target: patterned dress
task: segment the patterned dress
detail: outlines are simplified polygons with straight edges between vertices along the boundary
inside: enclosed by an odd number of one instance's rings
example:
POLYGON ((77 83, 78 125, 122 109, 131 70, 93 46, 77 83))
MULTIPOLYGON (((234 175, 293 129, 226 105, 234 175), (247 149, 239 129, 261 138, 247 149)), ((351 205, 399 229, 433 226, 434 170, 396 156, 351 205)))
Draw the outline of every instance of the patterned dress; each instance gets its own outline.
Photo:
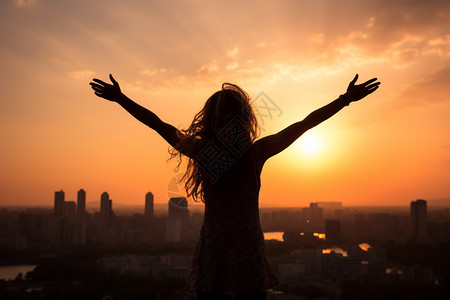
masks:
POLYGON ((245 153, 241 159, 230 167, 229 171, 222 175, 218 183, 205 188, 205 207, 204 218, 199 239, 196 246, 189 274, 188 290, 193 291, 197 290, 214 292, 226 294, 253 294, 263 292, 279 283, 269 263, 264 237, 260 224, 258 200, 260 187, 260 176, 263 164, 260 160, 253 144, 245 153))

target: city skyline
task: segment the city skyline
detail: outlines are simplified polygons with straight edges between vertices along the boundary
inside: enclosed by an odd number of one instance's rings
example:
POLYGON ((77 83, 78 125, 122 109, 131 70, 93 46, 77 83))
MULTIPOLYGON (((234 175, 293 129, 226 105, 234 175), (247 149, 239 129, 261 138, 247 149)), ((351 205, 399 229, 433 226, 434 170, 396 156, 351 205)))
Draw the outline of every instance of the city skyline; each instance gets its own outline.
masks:
MULTIPOLYGON (((138 280, 145 278, 145 293, 138 282, 136 290, 146 297, 160 293, 164 283, 169 284, 174 296, 166 299, 179 299, 188 276, 194 250, 202 224, 203 214, 190 211, 187 201, 182 197, 174 197, 166 204, 168 215, 150 215, 153 194, 149 192, 143 196, 147 206, 138 213, 127 215, 116 215, 108 191, 101 194, 100 211, 85 214, 84 209, 74 209, 75 201, 65 201, 65 191, 59 190, 54 193, 54 208, 22 210, 0 208, 0 250, 8 254, 1 259, 9 265, 2 267, 3 271, 17 272, 10 275, 0 274, 0 280, 2 295, 29 293, 33 289, 34 295, 55 294, 54 290, 67 289, 67 285, 60 286, 60 282, 68 282, 71 287, 76 276, 78 294, 108 293, 117 296, 121 291, 112 288, 123 282, 126 291, 133 289, 127 279, 138 280), (109 286, 107 290, 97 291, 100 280, 111 280, 111 276, 122 279, 109 286), (27 262, 27 269, 14 265, 8 266, 13 262, 27 262), (24 286, 31 287, 25 293, 24 286), (94 285, 86 286, 90 281, 94 285)), ((270 261, 283 284, 270 291, 279 299, 289 299, 290 287, 321 286, 315 291, 328 296, 344 293, 359 293, 358 299, 371 294, 374 287, 382 296, 395 294, 395 298, 412 299, 411 294, 429 296, 431 290, 435 293, 447 292, 446 281, 448 277, 447 258, 444 250, 450 239, 450 209, 428 210, 427 201, 420 199, 410 202, 410 211, 392 211, 388 213, 347 209, 339 202, 325 202, 311 203, 302 209, 260 209, 260 218, 270 261)), ((82 208, 87 193, 83 188, 77 195, 82 208)), ((295 294, 311 293, 300 290, 295 294)))
MULTIPOLYGON (((172 197, 167 203, 167 214, 154 214, 153 194, 149 192, 145 194, 145 206, 141 211, 126 215, 119 215, 114 212, 112 200, 107 192, 101 193, 98 210, 89 212, 85 210, 86 191, 80 188, 77 201, 66 201, 64 190, 55 191, 53 210, 34 210, 22 211, 3 209, 0 212, 6 219, 2 222, 20 222, 18 234, 30 237, 30 245, 37 240, 64 245, 82 245, 96 243, 115 243, 119 241, 137 243, 152 243, 156 241, 148 235, 157 234, 159 240, 170 243, 195 242, 202 223, 203 213, 191 209, 185 197, 172 197)), ((422 198, 410 202, 410 210, 388 212, 355 210, 345 208, 342 202, 313 202, 301 209, 287 209, 281 208, 269 210, 263 209, 259 212, 265 233, 269 234, 267 238, 290 243, 299 243, 307 245, 315 241, 324 240, 328 246, 344 245, 347 241, 359 242, 362 250, 372 246, 363 243, 395 241, 402 243, 410 241, 416 243, 436 243, 448 240, 448 224, 449 209, 444 207, 428 211, 427 201, 422 198)), ((5 230, 7 237, 3 241, 4 245, 15 247, 24 247, 10 234, 14 231, 5 230)))
MULTIPOLYGON (((95 204, 100 212, 102 205, 102 198, 107 196, 109 201, 113 201, 109 197, 109 193, 104 191, 93 197, 90 195, 90 200, 88 201, 87 193, 85 189, 81 188, 75 193, 77 196, 75 201, 70 197, 66 198, 66 193, 64 190, 54 191, 54 196, 51 201, 47 204, 17 205, 0 205, 0 207, 52 207, 57 215, 62 215, 64 208, 61 204, 57 205, 56 202, 76 203, 76 214, 80 215, 84 213, 88 210, 92 210, 95 204)), ((263 203, 260 207, 273 208, 295 208, 310 209, 312 204, 316 208, 318 203, 320 208, 330 206, 336 209, 346 207, 384 207, 386 208, 391 207, 395 208, 400 207, 411 209, 413 202, 422 201, 428 202, 431 207, 442 208, 450 206, 450 198, 446 199, 429 199, 425 200, 417 198, 415 200, 411 200, 405 205, 344 205, 344 201, 313 201, 309 202, 304 205, 280 206, 263 203)), ((141 200, 131 203, 116 201, 113 203, 122 207, 143 207, 145 215, 153 215, 155 211, 154 205, 162 207, 174 202, 171 200, 181 198, 186 199, 186 207, 190 207, 195 206, 196 208, 203 207, 203 203, 196 202, 189 198, 178 193, 159 201, 155 201, 155 197, 151 191, 149 191, 140 196, 141 200)))
MULTIPOLYGON (((0 205, 0 207, 8 208, 19 207, 52 207, 55 214, 61 216, 65 213, 64 209, 73 210, 73 214, 79 216, 87 213, 88 210, 95 211, 96 206, 99 212, 106 206, 105 201, 109 201, 109 206, 108 210, 112 210, 112 200, 109 196, 108 192, 104 191, 98 195, 96 199, 87 202, 87 191, 81 188, 76 192, 77 196, 76 201, 71 198, 66 198, 66 193, 64 190, 54 191, 54 197, 51 204, 44 205, 40 204, 32 205, 0 205), (75 205, 73 208, 64 208, 64 204, 75 205)), ((428 202, 428 206, 439 209, 446 208, 450 205, 450 199, 418 199, 412 200, 406 205, 363 205, 359 206, 350 205, 346 205, 341 201, 322 201, 310 202, 303 206, 283 206, 259 205, 263 208, 301 208, 307 215, 311 209, 319 210, 326 209, 341 209, 350 207, 373 208, 379 207, 382 208, 397 208, 402 207, 405 209, 409 209, 412 214, 414 203, 428 202)), ((193 201, 188 197, 178 195, 169 197, 161 201, 156 202, 153 193, 148 191, 142 197, 141 201, 132 204, 122 202, 114 201, 114 205, 119 205, 119 209, 126 207, 142 207, 144 215, 151 216, 155 215, 155 206, 164 207, 169 203, 169 211, 171 204, 177 206, 180 199, 184 201, 182 205, 186 207, 204 208, 203 203, 193 201)))
MULTIPOLYGON (((1 209, 0 213, 3 217, 1 224, 5 236, 0 242, 3 246, 21 249, 35 245, 42 248, 42 242, 56 248, 77 245, 114 244, 134 244, 175 243, 196 242, 204 214, 190 207, 184 197, 173 197, 166 204, 167 214, 154 214, 151 191, 145 195, 145 207, 130 214, 116 214, 113 208, 113 203, 106 191, 101 194, 98 210, 89 212, 83 209, 86 191, 81 188, 77 194, 81 208, 73 201, 65 201, 65 194, 63 190, 54 192, 54 209, 28 210, 1 209)), ((427 200, 418 199, 410 202, 410 210, 395 210, 387 211, 348 209, 340 202, 323 202, 309 203, 309 207, 294 209, 277 208, 269 209, 260 209, 259 213, 266 239, 306 246, 316 244, 326 248, 323 253, 333 251, 347 255, 340 247, 354 242, 364 251, 376 244, 389 242, 404 243, 437 244, 449 240, 448 228, 449 208, 444 208, 428 210, 427 200)))
POLYGON ((168 201, 168 187, 174 177, 182 174, 183 166, 175 173, 176 161, 169 161, 168 144, 153 131, 138 123, 114 104, 96 99, 88 85, 94 76, 105 79, 112 72, 127 96, 153 111, 163 120, 179 128, 187 128, 208 97, 218 90, 223 82, 237 83, 251 95, 257 108, 262 137, 278 132, 344 93, 350 80, 358 73, 361 82, 376 76, 382 83, 377 92, 360 102, 353 103, 331 119, 308 132, 286 150, 267 162, 261 176, 260 202, 262 206, 306 206, 312 201, 341 201, 349 205, 384 205, 407 206, 414 199, 449 199, 448 180, 450 176, 449 114, 450 42, 450 3, 446 1, 395 1, 367 2, 343 1, 305 2, 291 1, 269 2, 249 1, 230 5, 228 1, 216 1, 206 4, 197 1, 145 2, 140 1, 52 2, 37 0, 0 1, 0 23, 3 29, 0 50, 2 92, 0 116, 0 135, 2 139, 2 154, 0 158, 0 205, 51 205, 53 191, 61 189, 74 196, 80 185, 93 196, 108 191, 117 202, 131 205, 141 203, 141 195, 151 190, 156 204, 168 201))

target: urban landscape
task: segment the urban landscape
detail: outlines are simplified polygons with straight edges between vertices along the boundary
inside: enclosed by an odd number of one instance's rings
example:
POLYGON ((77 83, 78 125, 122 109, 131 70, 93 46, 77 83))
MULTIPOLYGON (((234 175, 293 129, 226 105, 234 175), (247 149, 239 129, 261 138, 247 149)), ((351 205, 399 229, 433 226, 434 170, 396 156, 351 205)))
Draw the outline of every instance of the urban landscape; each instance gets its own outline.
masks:
POLYGON ((450 0, 308 1, 149 0, 111 1, 0 0, 0 72, 1 95, 0 124, 0 300, 50 299, 123 300, 196 300, 215 299, 326 300, 450 300, 450 83, 450 0))
MULTIPOLYGON (((0 299, 58 298, 63 299, 142 299, 195 299, 195 295, 185 289, 193 251, 203 222, 203 211, 199 205, 189 206, 185 197, 172 197, 166 205, 156 204, 151 191, 142 197, 143 207, 115 206, 107 192, 102 193, 99 202, 86 203, 86 191, 79 189, 76 201, 66 201, 64 190, 54 192, 54 208, 38 207, 4 207, 0 209, 0 235, 1 267, 24 267, 25 269, 11 278, 0 279, 0 299)), ((270 261, 281 283, 268 293, 268 299, 449 299, 449 261, 446 250, 450 244, 450 211, 448 206, 431 206, 425 199, 412 200, 409 207, 347 207, 341 202, 311 202, 308 207, 279 208, 261 207, 260 212, 261 226, 264 232, 270 261)))

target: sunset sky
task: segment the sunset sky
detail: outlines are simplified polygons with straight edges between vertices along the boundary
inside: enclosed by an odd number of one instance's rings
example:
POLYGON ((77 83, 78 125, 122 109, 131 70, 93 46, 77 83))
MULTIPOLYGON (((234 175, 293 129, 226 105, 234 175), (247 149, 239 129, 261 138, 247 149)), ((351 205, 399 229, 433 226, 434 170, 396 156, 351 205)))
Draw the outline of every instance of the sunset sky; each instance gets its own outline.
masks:
POLYGON ((146 192, 153 192, 157 203, 168 202, 168 184, 174 176, 175 161, 168 161, 168 145, 158 134, 137 121, 117 104, 95 97, 88 83, 95 77, 106 80, 111 72, 127 96, 156 113, 160 118, 180 128, 186 128, 211 94, 220 89, 222 82, 237 83, 256 99, 263 92, 280 109, 271 117, 264 117, 261 137, 277 132, 344 93, 350 80, 358 73, 360 83, 376 76, 382 85, 374 94, 345 108, 331 119, 313 129, 282 153, 268 160, 262 172, 261 206, 305 206, 314 201, 343 201, 343 205, 407 205, 416 198, 431 199, 450 198, 450 1, 348 1, 137 1, 1 0, 0 5, 0 83, 1 87, 0 132, 0 205, 52 205, 55 190, 65 190, 67 200, 76 200, 76 192, 82 187, 87 193, 87 201, 99 201, 102 192, 107 191, 114 203, 143 204, 146 192))

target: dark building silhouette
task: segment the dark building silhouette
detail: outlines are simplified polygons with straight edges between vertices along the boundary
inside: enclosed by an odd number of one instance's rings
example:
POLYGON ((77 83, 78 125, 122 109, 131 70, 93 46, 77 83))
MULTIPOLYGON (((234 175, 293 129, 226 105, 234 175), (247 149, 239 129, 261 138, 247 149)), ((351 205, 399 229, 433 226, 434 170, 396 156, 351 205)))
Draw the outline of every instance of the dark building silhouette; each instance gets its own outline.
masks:
POLYGON ((379 241, 387 241, 391 240, 393 241, 397 239, 399 235, 399 220, 397 215, 390 214, 384 213, 376 213, 372 214, 368 214, 368 218, 370 222, 370 226, 371 237, 379 241))
POLYGON ((85 217, 86 215, 86 192, 82 189, 80 189, 77 194, 77 217, 80 219, 85 217))
POLYGON ((184 218, 188 217, 189 213, 187 203, 187 201, 185 197, 173 197, 175 198, 170 198, 168 206, 169 210, 168 214, 169 218, 184 218))
POLYGON ((100 213, 103 215, 107 215, 111 213, 112 209, 112 201, 113 200, 109 199, 109 196, 107 192, 103 192, 101 196, 101 202, 100 213))
POLYGON ((323 225, 323 208, 319 207, 317 203, 310 203, 310 207, 308 208, 303 208, 303 213, 307 223, 311 226, 316 226, 323 225))
POLYGON ((322 208, 323 210, 323 217, 329 219, 337 219, 342 218, 343 212, 342 206, 342 202, 324 201, 320 201, 318 202, 317 203, 318 207, 322 208))
POLYGON ((425 241, 427 238, 427 204, 426 200, 419 199, 411 202, 411 228, 412 236, 415 240, 420 241, 425 241))
POLYGON ((175 197, 170 199, 168 205, 169 210, 168 213, 168 217, 166 221, 166 241, 171 242, 179 242, 187 239, 185 228, 186 229, 189 219, 189 214, 186 197, 175 197))
POLYGON ((76 203, 73 201, 67 201, 65 202, 64 203, 64 217, 75 218, 76 216, 76 203))
POLYGON ((154 215, 154 197, 152 193, 150 192, 148 192, 145 197, 145 216, 148 217, 153 217, 154 215))
POLYGON ((56 191, 55 193, 54 206, 54 214, 57 216, 63 216, 64 214, 64 208, 65 194, 63 190, 59 191, 56 191))
POLYGON ((416 265, 412 266, 405 266, 403 269, 404 277, 406 282, 421 285, 429 285, 434 284, 435 279, 434 278, 434 273, 432 269, 428 268, 419 265, 416 265))
POLYGON ((101 197, 100 218, 105 225, 110 225, 113 212, 112 211, 112 201, 113 200, 109 199, 109 196, 107 192, 103 192, 101 196, 101 197))
POLYGON ((333 243, 337 243, 341 242, 341 221, 339 220, 327 220, 326 219, 325 224, 326 241, 329 242, 333 243))

